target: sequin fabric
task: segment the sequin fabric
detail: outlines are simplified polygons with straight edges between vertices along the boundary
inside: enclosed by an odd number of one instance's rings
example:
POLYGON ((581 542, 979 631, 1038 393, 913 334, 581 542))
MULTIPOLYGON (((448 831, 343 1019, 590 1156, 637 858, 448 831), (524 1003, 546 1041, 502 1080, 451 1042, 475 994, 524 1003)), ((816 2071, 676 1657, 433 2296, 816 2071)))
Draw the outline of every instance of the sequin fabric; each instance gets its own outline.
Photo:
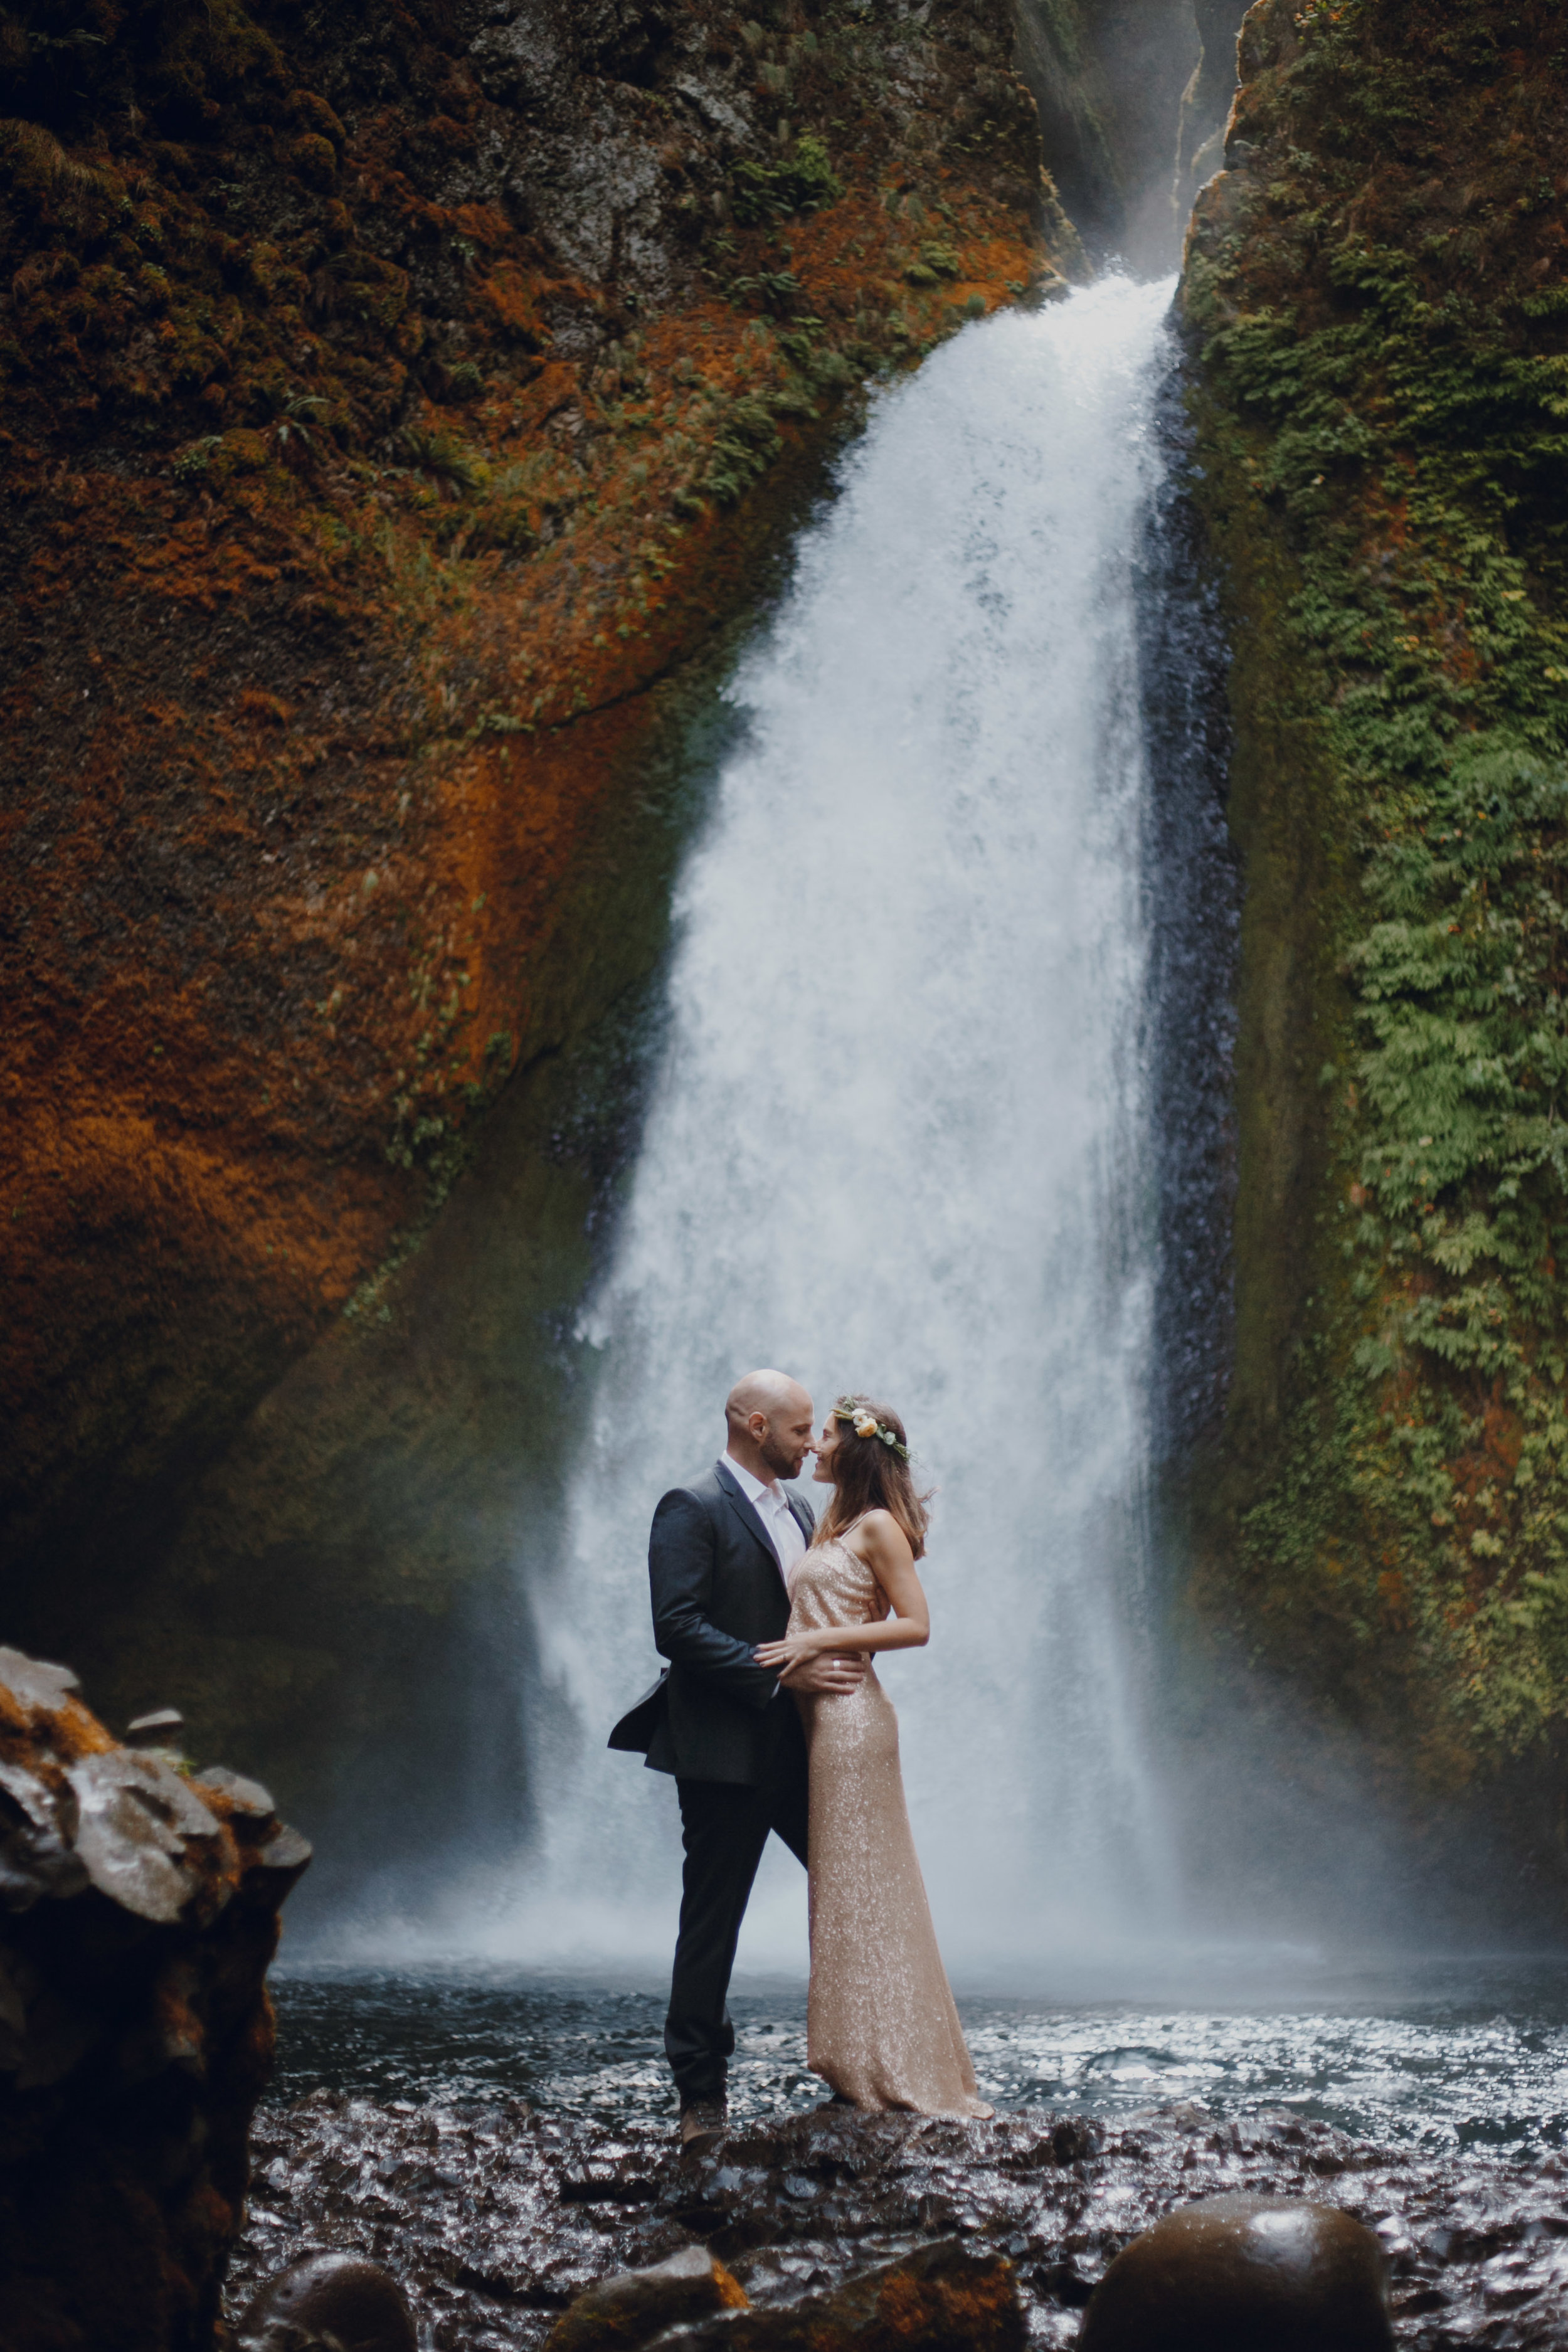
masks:
MULTIPOLYGON (((897 1714, 872 1667, 853 1695, 798 1694, 810 1755, 809 1884, 811 1963, 807 2025, 808 2063, 832 2088, 863 2108, 983 2118, 993 2112, 976 2095, 975 2078, 938 1948, 907 1812, 900 1769, 897 1714)), ((830 1539, 807 1550, 794 1577, 790 1631, 866 1623, 885 1616, 887 1605, 870 1569, 843 1541, 830 1539)))

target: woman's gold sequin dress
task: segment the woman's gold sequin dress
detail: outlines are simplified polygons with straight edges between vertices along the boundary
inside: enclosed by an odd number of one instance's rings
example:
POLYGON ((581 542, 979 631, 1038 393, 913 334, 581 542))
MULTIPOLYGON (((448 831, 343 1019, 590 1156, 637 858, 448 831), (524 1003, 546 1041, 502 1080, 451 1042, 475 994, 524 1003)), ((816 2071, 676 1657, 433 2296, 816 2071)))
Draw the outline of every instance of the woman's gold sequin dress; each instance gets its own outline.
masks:
MULTIPOLYGON (((808 2065, 836 2090, 862 2108, 984 2117, 994 2112, 978 2098, 974 2075, 940 1955, 908 1817, 900 1771, 897 1715, 873 1668, 852 1695, 798 1694, 810 1753, 809 1884, 811 1968, 808 2003, 808 2065)), ((793 1580, 790 1632, 880 1622, 888 1607, 870 1568, 836 1538, 808 1549, 793 1580)))

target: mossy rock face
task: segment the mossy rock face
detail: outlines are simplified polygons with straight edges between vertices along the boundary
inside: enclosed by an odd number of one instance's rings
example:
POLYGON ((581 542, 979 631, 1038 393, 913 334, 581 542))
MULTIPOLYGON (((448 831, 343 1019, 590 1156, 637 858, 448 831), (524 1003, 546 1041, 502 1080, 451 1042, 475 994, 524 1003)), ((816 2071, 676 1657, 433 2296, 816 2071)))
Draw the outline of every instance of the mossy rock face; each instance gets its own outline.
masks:
POLYGON ((1226 173, 1199 200, 1181 297, 1195 361, 1200 502, 1226 578, 1237 744, 1231 817, 1246 866, 1238 1072, 1237 1361, 1226 1437, 1206 1473, 1200 1600, 1247 1643, 1310 1678, 1428 1786, 1452 1789, 1550 1749, 1568 1706, 1568 1343, 1563 1075, 1568 1069, 1564 910, 1568 898, 1568 443, 1563 425, 1568 327, 1560 170, 1568 115, 1568 53, 1554 8, 1358 0, 1331 8, 1266 0, 1247 17, 1226 173))
POLYGON ((672 851, 627 841, 662 796, 669 680, 705 681, 715 635, 750 603, 869 384, 1046 274, 1067 240, 1005 24, 977 0, 942 0, 921 16, 837 6, 595 8, 530 0, 506 22, 416 1, 381 9, 29 0, 0 18, 0 425, 12 922, 5 934, 8 1104, 0 1280, 14 1303, 0 1347, 0 1514, 13 1634, 72 1656, 113 1713, 177 1696, 203 1744, 266 1761, 303 1799, 368 1723, 390 1751, 476 1579, 507 1557, 446 1407, 407 1367, 366 1370, 502 1098, 542 1260, 558 1248, 497 1360, 497 1394, 554 1360, 546 1326, 586 1264, 579 1227, 602 1180, 552 1151, 543 1106, 658 963, 672 851), (437 1482, 408 1503, 419 1538, 393 1542, 357 1485, 375 1434, 353 1428, 350 1399, 391 1415, 437 1482), (339 1403, 290 1456, 257 1435, 290 1419, 315 1349, 342 1373, 339 1403), (933 237, 958 260, 933 286, 902 275, 933 237))

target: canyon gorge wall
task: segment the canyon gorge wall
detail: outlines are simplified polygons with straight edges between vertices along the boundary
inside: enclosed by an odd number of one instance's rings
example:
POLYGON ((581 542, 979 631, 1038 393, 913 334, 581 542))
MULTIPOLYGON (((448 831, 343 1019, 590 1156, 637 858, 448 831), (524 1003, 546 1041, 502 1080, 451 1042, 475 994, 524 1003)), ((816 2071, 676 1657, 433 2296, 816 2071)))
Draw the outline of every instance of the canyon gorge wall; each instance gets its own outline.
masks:
POLYGON ((1176 267, 1195 188, 1222 166, 1222 137, 1236 84, 1237 36, 1244 10, 1239 0, 1017 0, 1017 63, 1037 103, 1047 160, 1062 202, 1093 262, 1120 262, 1142 276, 1158 275, 1176 267))
POLYGON ((874 380, 984 311, 1079 266, 1003 13, 971 0, 915 9, 670 5, 389 6, 37 5, 0 21, 6 676, 7 985, 4 1534, 8 1635, 74 1664, 111 1720, 175 1696, 197 1751, 244 1755, 306 1806, 356 1757, 384 1807, 400 1769, 416 1811, 473 1737, 508 1786, 507 1706, 486 1716, 521 1523, 547 1504, 569 1400, 571 1316, 592 1256, 595 1214, 635 1126, 639 1044, 677 853, 691 824, 724 630, 767 589, 769 564, 874 380))
POLYGON ((1511 1810, 1538 1869, 1560 1883, 1565 1853, 1562 1727, 1568 1697, 1563 1127, 1564 815, 1567 812, 1568 244, 1562 221, 1568 52, 1554 8, 1401 0, 1262 1, 1247 18, 1225 173, 1198 199, 1181 298, 1195 371, 1196 493, 1218 565, 1233 658, 1230 820, 1245 877, 1237 1083, 1236 1355, 1228 1419, 1202 1462, 1201 1612, 1247 1658, 1285 1672, 1429 1799, 1484 1789, 1511 1810))
MULTIPOLYGON (((577 1421, 575 1317, 637 1138, 674 871, 724 742, 715 682, 873 383, 973 317, 1117 256, 1160 268, 1202 183, 1183 288, 1197 507, 1231 646, 1232 835, 1242 863, 1235 1369, 1225 1423, 1202 1444, 1192 1622, 1229 1658, 1288 1676, 1426 1797, 1500 1791, 1549 1871, 1561 1867, 1568 1624, 1556 1087, 1563 735, 1562 138, 1567 58, 1550 8, 1375 0, 1253 9, 1228 141, 1233 0, 720 6, 702 0, 389 6, 31 5, 0 14, 7 1044, 3 1171, 5 1639, 69 1661, 110 1723, 173 1698, 200 1754, 254 1766, 306 1822, 395 1815, 411 1851, 525 1811, 514 1706, 531 1542, 547 1542, 577 1421)), ((347 1838, 313 1877, 359 1866, 347 1838)))

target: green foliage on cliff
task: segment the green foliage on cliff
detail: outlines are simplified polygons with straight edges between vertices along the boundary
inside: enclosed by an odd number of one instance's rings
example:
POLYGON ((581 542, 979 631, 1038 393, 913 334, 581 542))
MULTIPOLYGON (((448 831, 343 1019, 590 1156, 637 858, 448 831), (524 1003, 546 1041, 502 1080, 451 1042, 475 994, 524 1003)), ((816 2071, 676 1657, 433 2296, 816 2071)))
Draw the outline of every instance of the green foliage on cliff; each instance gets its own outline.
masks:
MULTIPOLYGON (((1316 1076, 1328 1096, 1309 1294, 1293 1304, 1282 1422, 1262 1446, 1236 1516, 1252 1597, 1277 1630, 1315 1623, 1319 1670, 1365 1709, 1401 1709, 1434 1769, 1451 1775, 1530 1745, 1568 1713, 1568 306, 1554 185, 1568 61, 1528 42, 1536 10, 1350 4, 1257 12, 1238 134, 1245 173, 1217 192, 1189 264, 1185 308, 1201 341, 1210 509, 1224 498, 1286 558, 1295 591, 1276 629, 1254 629, 1237 661, 1240 694, 1289 699, 1333 782, 1317 822, 1332 828, 1351 811, 1352 887, 1323 913, 1335 1003, 1318 1006, 1320 1028, 1347 1044, 1316 1076)), ((1310 787, 1286 774, 1265 787, 1284 797, 1310 787)))
POLYGON ((783 217, 817 210, 838 200, 844 192, 843 184, 833 172, 825 142, 816 134, 807 133, 797 141, 791 157, 773 164, 742 160, 731 173, 731 207, 734 218, 742 226, 756 226, 772 217, 783 217))

